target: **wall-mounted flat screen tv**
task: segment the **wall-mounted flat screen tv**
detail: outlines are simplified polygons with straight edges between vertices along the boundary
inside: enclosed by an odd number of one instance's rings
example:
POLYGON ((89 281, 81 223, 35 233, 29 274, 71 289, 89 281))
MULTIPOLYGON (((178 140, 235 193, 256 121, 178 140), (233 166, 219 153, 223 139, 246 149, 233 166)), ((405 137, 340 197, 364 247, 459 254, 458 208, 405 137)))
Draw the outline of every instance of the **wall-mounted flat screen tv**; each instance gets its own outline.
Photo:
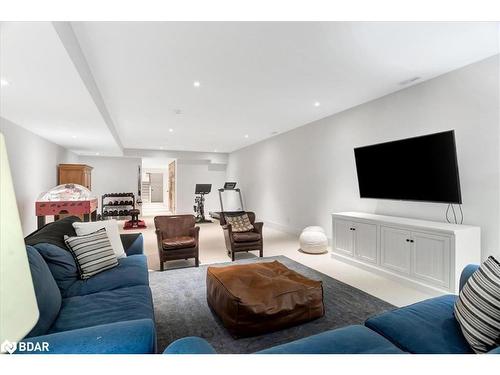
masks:
POLYGON ((454 130, 384 143, 356 148, 354 149, 360 196, 366 198, 419 201, 462 204, 454 130))

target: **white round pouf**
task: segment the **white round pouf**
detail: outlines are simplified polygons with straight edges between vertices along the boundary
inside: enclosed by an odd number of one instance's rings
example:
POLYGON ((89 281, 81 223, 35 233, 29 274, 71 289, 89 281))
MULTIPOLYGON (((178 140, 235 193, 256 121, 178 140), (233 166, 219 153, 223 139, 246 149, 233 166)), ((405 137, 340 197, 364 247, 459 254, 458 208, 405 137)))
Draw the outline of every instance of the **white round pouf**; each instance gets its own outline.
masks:
POLYGON ((321 227, 307 227, 301 234, 299 238, 300 247, 303 252, 316 254, 323 253, 327 251, 328 241, 326 235, 324 231, 321 227), (319 228, 320 230, 316 229, 315 231, 309 228, 319 228))
POLYGON ((320 226, 308 226, 302 231, 304 232, 308 231, 319 232, 325 233, 325 230, 320 226))

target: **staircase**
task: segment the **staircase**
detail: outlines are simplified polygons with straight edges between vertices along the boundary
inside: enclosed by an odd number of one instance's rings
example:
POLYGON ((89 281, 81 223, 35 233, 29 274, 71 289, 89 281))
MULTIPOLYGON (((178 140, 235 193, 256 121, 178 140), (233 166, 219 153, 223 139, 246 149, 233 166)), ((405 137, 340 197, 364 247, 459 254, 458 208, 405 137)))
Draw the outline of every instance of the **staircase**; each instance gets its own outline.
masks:
POLYGON ((141 187, 141 196, 143 203, 147 203, 151 202, 151 189, 150 182, 142 182, 141 187))

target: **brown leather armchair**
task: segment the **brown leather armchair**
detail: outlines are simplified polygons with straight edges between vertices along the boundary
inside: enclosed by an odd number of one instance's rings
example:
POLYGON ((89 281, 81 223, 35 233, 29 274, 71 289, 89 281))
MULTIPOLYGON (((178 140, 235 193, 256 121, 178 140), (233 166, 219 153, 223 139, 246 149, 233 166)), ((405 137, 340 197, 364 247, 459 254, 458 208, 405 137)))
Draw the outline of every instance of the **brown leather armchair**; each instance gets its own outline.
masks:
POLYGON ((240 252, 259 251, 259 256, 263 258, 263 238, 262 234, 263 222, 255 222, 255 214, 252 212, 246 212, 254 228, 253 230, 245 232, 234 232, 231 225, 226 222, 224 214, 222 212, 220 218, 220 223, 223 229, 228 256, 230 256, 233 262, 235 259, 235 253, 240 252))
POLYGON ((156 230, 158 249, 160 262, 160 270, 163 271, 165 261, 195 258, 195 266, 199 267, 199 227, 195 227, 195 217, 192 215, 173 215, 169 216, 156 216, 154 219, 156 230))

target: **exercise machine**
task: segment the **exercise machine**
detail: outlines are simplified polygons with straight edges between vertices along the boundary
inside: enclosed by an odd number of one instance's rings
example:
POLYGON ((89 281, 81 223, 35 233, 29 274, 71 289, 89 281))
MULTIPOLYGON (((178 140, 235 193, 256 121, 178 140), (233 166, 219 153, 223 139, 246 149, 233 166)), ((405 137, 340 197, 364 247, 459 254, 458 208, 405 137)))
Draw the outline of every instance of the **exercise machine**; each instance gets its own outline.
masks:
POLYGON ((236 214, 244 212, 243 200, 240 189, 236 187, 236 182, 225 182, 224 187, 219 189, 218 189, 221 211, 209 212, 210 216, 215 219, 219 220, 222 213, 236 214), (240 209, 232 211, 225 211, 223 203, 223 194, 230 191, 238 193, 240 205, 240 209))
POLYGON ((205 200, 204 195, 211 193, 211 184, 196 184, 195 189, 195 194, 197 195, 195 198, 195 204, 193 207, 196 214, 196 223, 211 223, 212 221, 205 218, 204 204, 205 200))

